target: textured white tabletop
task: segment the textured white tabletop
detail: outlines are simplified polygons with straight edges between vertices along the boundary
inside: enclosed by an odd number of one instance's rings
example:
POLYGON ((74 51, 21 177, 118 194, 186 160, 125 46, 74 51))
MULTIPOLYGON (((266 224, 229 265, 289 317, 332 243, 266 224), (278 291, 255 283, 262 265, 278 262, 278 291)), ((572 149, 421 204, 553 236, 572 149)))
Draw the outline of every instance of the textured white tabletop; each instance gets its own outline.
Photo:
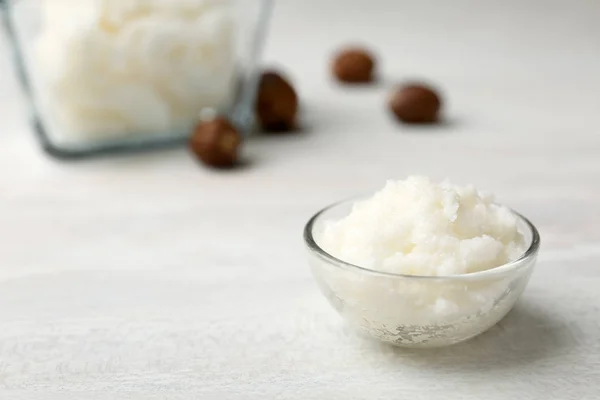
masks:
POLYGON ((23 104, 8 61, 4 37, 0 45, 0 186, 0 399, 426 399, 600 399, 600 194, 600 3, 596 1, 316 1, 289 0, 277 2, 266 59, 285 66, 294 78, 302 96, 304 133, 293 136, 252 138, 244 149, 251 165, 235 172, 214 172, 201 168, 182 150, 72 163, 56 162, 41 154, 25 121, 23 104), (467 343, 436 351, 408 351, 386 347, 358 337, 342 324, 315 287, 305 261, 300 232, 309 215, 329 202, 381 186, 388 177, 401 178, 416 173, 477 185, 497 193, 499 200, 526 214, 538 227, 542 236, 542 252, 531 283, 515 310, 493 330, 467 343), (446 95, 448 124, 434 128, 409 128, 396 125, 383 110, 387 83, 409 77, 426 77, 439 85, 446 95), (381 56, 383 81, 378 87, 344 90, 331 83, 327 74, 328 56, 336 45, 354 37, 372 44, 381 56))

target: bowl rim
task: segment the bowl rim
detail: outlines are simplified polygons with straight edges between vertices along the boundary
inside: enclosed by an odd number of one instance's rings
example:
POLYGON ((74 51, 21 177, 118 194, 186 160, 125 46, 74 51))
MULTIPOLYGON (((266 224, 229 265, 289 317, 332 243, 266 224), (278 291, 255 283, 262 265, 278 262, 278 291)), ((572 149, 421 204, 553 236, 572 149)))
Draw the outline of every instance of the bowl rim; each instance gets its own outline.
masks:
POLYGON ((344 261, 332 255, 319 246, 314 238, 313 232, 315 223, 321 218, 324 213, 342 205, 349 203, 353 203, 358 200, 368 198, 368 196, 355 196, 350 198, 333 203, 323 208, 311 217, 305 225, 303 233, 304 242, 310 251, 327 262, 340 268, 347 269, 356 270, 360 272, 383 277, 420 280, 449 280, 453 281, 470 280, 486 278, 511 272, 527 265, 526 261, 535 259, 539 250, 540 244, 540 236, 538 230, 531 221, 518 212, 511 208, 507 207, 509 211, 525 224, 531 232, 531 242, 529 246, 521 256, 509 262, 491 269, 463 274, 434 276, 426 275, 413 275, 396 273, 374 270, 344 261))

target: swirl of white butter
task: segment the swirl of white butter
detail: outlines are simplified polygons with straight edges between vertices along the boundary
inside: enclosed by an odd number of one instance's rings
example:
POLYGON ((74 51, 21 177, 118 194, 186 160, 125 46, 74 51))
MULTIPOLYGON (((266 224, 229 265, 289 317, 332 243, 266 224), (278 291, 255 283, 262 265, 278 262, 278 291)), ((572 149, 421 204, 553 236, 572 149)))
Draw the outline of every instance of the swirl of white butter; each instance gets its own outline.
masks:
POLYGON ((176 133, 191 126, 204 107, 225 107, 231 98, 235 79, 235 24, 227 2, 178 0, 89 0, 83 1, 45 0, 43 11, 43 28, 38 39, 37 48, 38 65, 42 68, 38 82, 44 83, 38 89, 59 134, 66 138, 93 139, 131 135, 176 133))

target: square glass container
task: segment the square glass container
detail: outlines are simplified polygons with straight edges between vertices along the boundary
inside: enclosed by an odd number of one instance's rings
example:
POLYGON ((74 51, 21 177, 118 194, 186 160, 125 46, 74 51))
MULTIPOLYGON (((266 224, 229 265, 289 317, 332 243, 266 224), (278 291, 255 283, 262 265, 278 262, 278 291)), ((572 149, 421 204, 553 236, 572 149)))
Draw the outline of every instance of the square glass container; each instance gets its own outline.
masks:
POLYGON ((52 155, 63 158, 81 157, 110 152, 139 150, 180 144, 186 140, 198 119, 221 115, 228 117, 245 134, 253 125, 259 59, 272 6, 272 0, 3 0, 2 5, 2 20, 11 42, 18 74, 29 101, 32 125, 44 149, 52 155))

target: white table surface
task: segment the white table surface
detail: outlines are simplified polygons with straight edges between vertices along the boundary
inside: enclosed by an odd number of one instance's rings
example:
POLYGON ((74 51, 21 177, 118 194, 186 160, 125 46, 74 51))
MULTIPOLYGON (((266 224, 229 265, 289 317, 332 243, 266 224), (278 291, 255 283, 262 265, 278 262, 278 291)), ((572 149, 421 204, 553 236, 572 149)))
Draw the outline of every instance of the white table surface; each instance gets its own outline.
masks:
MULTIPOLYGON (((24 118, 24 108, 7 55, 0 57, 0 399, 509 399, 600 399, 600 258, 600 3, 596 1, 346 1, 278 1, 266 56, 268 62, 283 65, 297 83, 303 101, 302 120, 307 131, 294 136, 253 138, 244 149, 251 165, 235 172, 213 172, 200 167, 182 150, 69 163, 55 161, 41 154, 24 118), (465 344, 434 351, 403 351, 360 339, 344 326, 319 293, 305 263, 300 231, 310 214, 329 202, 381 186, 387 178, 400 178, 416 173, 476 185, 496 192, 499 200, 527 214, 541 231, 543 245, 537 268, 528 288, 515 310, 493 330, 465 344), (394 123, 384 111, 386 84, 412 76, 429 78, 441 87, 446 95, 448 124, 430 129, 402 127, 394 123), (335 46, 354 37, 373 45, 380 55, 383 81, 378 87, 347 90, 330 83, 327 73, 328 57, 335 46)), ((0 54, 8 54, 2 37, 0 54)))

